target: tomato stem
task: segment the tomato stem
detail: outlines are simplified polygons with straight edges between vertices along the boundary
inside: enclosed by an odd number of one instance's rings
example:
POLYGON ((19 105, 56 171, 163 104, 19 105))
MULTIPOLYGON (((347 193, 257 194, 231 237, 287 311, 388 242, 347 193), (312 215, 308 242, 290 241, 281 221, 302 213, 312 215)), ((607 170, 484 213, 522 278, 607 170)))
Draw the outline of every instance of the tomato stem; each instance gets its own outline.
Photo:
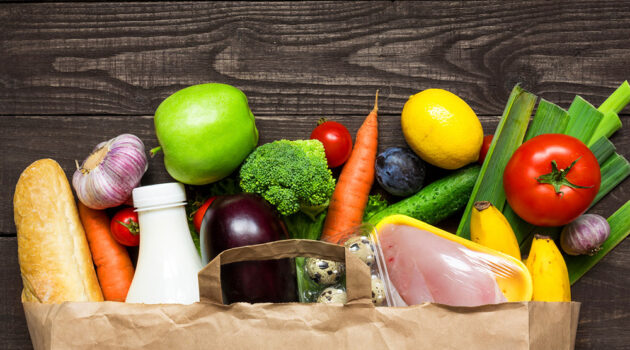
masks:
POLYGON ((127 223, 117 220, 117 222, 129 230, 130 233, 134 236, 136 236, 139 232, 139 225, 135 220, 131 219, 130 218, 128 223, 127 223))
POLYGON ((540 176, 536 179, 539 183, 544 184, 549 184, 553 186, 556 193, 561 196, 565 193, 560 190, 562 186, 567 186, 571 188, 577 188, 586 189, 594 187, 592 186, 581 186, 571 183, 566 177, 568 173, 581 157, 574 161, 566 168, 562 170, 558 169, 556 161, 554 160, 551 161, 552 170, 551 173, 545 174, 540 176))
POLYGON ((319 119, 317 123, 318 126, 323 124, 327 122, 328 120, 327 118, 323 117, 319 119))

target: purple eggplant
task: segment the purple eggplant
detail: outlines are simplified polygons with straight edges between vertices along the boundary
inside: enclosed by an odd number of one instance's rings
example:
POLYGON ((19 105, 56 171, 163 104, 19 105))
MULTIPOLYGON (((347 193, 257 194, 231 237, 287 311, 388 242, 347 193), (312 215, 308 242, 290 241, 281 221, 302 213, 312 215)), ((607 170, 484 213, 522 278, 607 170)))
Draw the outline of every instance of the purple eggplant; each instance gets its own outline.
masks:
MULTIPOLYGON (((260 244, 288 238, 288 234, 283 222, 279 218, 271 205, 257 195, 251 194, 238 194, 227 196, 219 196, 208 208, 203 219, 200 232, 202 260, 205 265, 224 250, 247 245, 260 244)), ((279 260, 256 261, 233 263, 222 266, 221 275, 225 303, 244 302, 256 303, 261 302, 292 302, 297 301, 297 288, 295 274, 295 265, 293 259, 281 259, 279 260)))

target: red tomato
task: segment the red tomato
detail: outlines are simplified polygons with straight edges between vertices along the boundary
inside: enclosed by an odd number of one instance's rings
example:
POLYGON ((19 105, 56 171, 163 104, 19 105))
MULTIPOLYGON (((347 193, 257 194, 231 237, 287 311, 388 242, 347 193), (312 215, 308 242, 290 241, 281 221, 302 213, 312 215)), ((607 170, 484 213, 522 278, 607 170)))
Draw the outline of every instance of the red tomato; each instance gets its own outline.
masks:
POLYGON ((133 208, 127 207, 117 212, 113 217, 110 224, 110 227, 112 235, 120 244, 127 246, 138 246, 140 237, 139 232, 138 216, 133 208))
POLYGON ((203 218, 207 209, 214 200, 217 197, 211 197, 205 201, 199 208, 195 213, 193 217, 193 223, 198 233, 199 233, 203 218))
POLYGON ((487 135, 485 136, 484 136, 482 145, 480 151, 478 162, 479 164, 483 164, 484 161, 490 146, 493 139, 493 135, 487 135))
POLYGON ((571 136, 559 134, 544 134, 533 138, 521 145, 515 152, 505 168, 503 179, 503 183, 508 203, 517 214, 526 221, 537 226, 559 226, 567 224, 575 219, 587 210, 599 190, 601 179, 600 168, 596 158, 584 143, 571 136))
POLYGON ((340 166, 348 160, 352 150, 352 138, 347 128, 338 122, 330 121, 325 121, 317 126, 310 135, 310 139, 318 139, 324 146, 329 168, 334 168, 340 166))

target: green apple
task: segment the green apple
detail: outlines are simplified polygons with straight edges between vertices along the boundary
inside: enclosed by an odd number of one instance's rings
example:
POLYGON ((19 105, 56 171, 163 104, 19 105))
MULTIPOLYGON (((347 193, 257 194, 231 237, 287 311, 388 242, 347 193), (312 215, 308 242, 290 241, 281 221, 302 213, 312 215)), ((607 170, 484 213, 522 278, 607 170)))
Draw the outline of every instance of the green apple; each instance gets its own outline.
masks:
POLYGON ((258 131, 255 124, 254 116, 249 108, 246 96, 242 91, 230 85, 215 83, 207 83, 188 87, 176 92, 164 100, 157 108, 154 119, 156 134, 164 155, 164 163, 169 174, 179 182, 194 185, 202 185, 218 181, 233 172, 256 146, 258 142, 258 131))

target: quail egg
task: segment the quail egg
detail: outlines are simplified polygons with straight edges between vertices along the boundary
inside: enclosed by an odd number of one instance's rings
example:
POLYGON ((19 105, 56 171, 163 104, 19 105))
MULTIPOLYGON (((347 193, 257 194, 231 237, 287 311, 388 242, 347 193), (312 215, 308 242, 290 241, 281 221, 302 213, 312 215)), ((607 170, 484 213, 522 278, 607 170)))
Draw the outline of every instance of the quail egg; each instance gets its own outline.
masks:
POLYGON ((314 258, 307 258, 305 264, 307 273, 312 280, 318 284, 323 285, 330 285, 340 282, 345 270, 343 263, 339 262, 314 258))
POLYGON ((318 303, 340 303, 345 304, 347 301, 347 295, 345 291, 341 289, 334 287, 328 287, 322 291, 317 300, 318 303))
POLYGON ((344 244, 348 249, 363 261, 370 267, 375 263, 375 257, 374 248, 372 244, 368 238, 364 236, 358 236, 350 238, 344 244))
POLYGON ((373 277, 371 281, 372 294, 372 301, 375 306, 382 306, 385 300, 385 288, 384 284, 382 280, 376 277, 373 277))

